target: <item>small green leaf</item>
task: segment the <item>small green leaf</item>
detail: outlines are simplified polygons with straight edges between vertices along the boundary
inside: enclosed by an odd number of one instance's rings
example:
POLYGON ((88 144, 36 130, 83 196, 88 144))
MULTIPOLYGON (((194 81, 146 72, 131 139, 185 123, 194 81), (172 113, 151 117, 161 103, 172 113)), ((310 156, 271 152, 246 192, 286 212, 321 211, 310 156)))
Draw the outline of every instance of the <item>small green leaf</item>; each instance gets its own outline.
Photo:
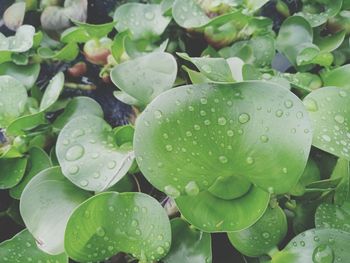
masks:
POLYGON ((346 65, 339 67, 332 70, 323 74, 322 77, 324 84, 324 86, 335 86, 341 88, 350 88, 350 84, 348 79, 350 72, 350 65, 346 65))
POLYGON ((166 257, 162 259, 162 262, 167 263, 176 263, 180 262, 185 263, 203 262, 210 263, 212 262, 211 239, 210 234, 198 231, 190 226, 183 220, 179 218, 176 218, 170 221, 172 230, 172 242, 170 250, 166 257))
POLYGON ((183 217, 194 226, 199 229, 206 232, 219 232, 238 231, 247 228, 256 222, 264 213, 268 205, 270 199, 270 195, 257 187, 252 187, 244 196, 230 200, 225 200, 214 196, 207 191, 201 192, 195 196, 183 196, 176 198, 176 203, 183 217))
POLYGON ((29 158, 28 156, 28 161, 24 177, 16 186, 10 189, 10 196, 16 199, 20 199, 21 193, 22 195, 23 190, 30 180, 37 174, 43 170, 48 168, 52 166, 51 161, 49 157, 46 153, 45 151, 40 148, 36 147, 32 147, 28 152, 29 158))
POLYGON ((243 230, 234 232, 229 232, 228 235, 230 241, 236 249, 245 255, 252 257, 256 257, 261 256, 268 253, 274 248, 282 241, 286 234, 288 229, 286 216, 281 208, 278 206, 275 208, 268 207, 267 209, 260 219, 253 225, 243 230))
POLYGON ((18 118, 12 122, 11 123, 6 130, 9 135, 25 135, 27 131, 36 127, 41 124, 43 124, 47 122, 45 118, 45 113, 43 112, 40 112, 29 115, 26 115, 18 118))
POLYGON ((309 113, 309 115, 312 121, 313 131, 313 145, 325 151, 346 159, 350 161, 350 136, 348 124, 350 121, 350 117, 346 113, 350 104, 350 95, 347 90, 335 87, 325 87, 314 91, 304 98, 304 103, 309 113))
POLYGON ((25 158, 13 158, 7 159, 1 158, 0 161, 0 168, 1 166, 0 175, 0 189, 6 189, 11 188, 15 186, 20 182, 24 175, 27 163, 27 159, 25 158))
POLYGON ((59 97, 60 94, 64 86, 64 82, 65 78, 63 73, 59 72, 51 79, 49 85, 47 86, 44 94, 40 104, 40 111, 45 111, 55 103, 59 97))
POLYGON ((23 113, 25 109, 25 104, 28 98, 26 89, 19 81, 12 77, 8 76, 0 76, 0 94, 1 92, 0 101, 0 127, 4 128, 8 126, 9 124, 23 113))
POLYGON ((156 200, 149 196, 142 193, 124 193, 109 192, 96 195, 80 205, 73 213, 68 222, 65 234, 65 250, 70 257, 75 260, 81 262, 93 261, 94 262, 101 261, 119 252, 123 252, 132 254, 143 263, 156 261, 164 257, 167 253, 170 247, 171 237, 171 230, 169 220, 164 210, 156 200))
POLYGON ((79 187, 86 190, 93 191, 102 191, 112 186, 120 180, 128 171, 132 164, 134 159, 133 152, 129 149, 123 149, 118 147, 114 138, 112 129, 102 118, 92 115, 85 115, 75 118, 68 122, 61 131, 58 137, 56 147, 56 152, 58 160, 62 168, 63 173, 68 179, 79 187))
POLYGON ((75 97, 70 101, 69 101, 65 108, 64 112, 56 118, 56 119, 53 123, 53 127, 58 130, 60 130, 70 121, 76 117, 83 115, 92 115, 103 118, 103 112, 101 106, 94 100, 88 97, 81 97, 77 96, 79 97, 75 97))
POLYGON ((27 229, 25 229, 15 235, 12 239, 4 241, 0 245, 0 257, 3 262, 35 262, 58 263, 68 263, 68 258, 66 254, 54 255, 50 255, 45 253, 37 247, 35 240, 32 236, 27 229))
POLYGON ((111 78, 114 84, 121 90, 136 99, 141 105, 145 106, 157 96, 161 93, 171 88, 175 81, 177 73, 177 66, 176 61, 173 56, 168 53, 160 52, 156 52, 125 62, 114 67, 111 73, 111 78))
POLYGON ((170 22, 170 18, 164 16, 160 5, 152 4, 131 3, 127 3, 117 8, 114 14, 114 19, 117 23, 115 26, 119 33, 128 30, 130 31, 133 40, 144 39, 157 39, 164 31, 170 22))
POLYGON ((76 43, 72 42, 70 42, 60 50, 56 51, 54 51, 47 47, 40 47, 37 52, 40 57, 46 59, 50 59, 66 61, 71 61, 75 59, 78 56, 79 52, 79 47, 76 43))
POLYGON ((317 34, 314 40, 314 43, 319 47, 321 51, 326 52, 330 52, 335 50, 341 45, 344 40, 346 33, 345 31, 340 31, 336 33, 325 37, 322 37, 318 35, 317 34))
POLYGON ((90 196, 89 193, 78 188, 72 184, 62 175, 60 167, 53 167, 42 171, 33 178, 26 186, 21 196, 20 205, 20 211, 25 224, 29 231, 35 238, 40 249, 52 255, 56 255, 64 252, 63 244, 64 240, 64 232, 69 218, 72 212, 76 207, 90 196))

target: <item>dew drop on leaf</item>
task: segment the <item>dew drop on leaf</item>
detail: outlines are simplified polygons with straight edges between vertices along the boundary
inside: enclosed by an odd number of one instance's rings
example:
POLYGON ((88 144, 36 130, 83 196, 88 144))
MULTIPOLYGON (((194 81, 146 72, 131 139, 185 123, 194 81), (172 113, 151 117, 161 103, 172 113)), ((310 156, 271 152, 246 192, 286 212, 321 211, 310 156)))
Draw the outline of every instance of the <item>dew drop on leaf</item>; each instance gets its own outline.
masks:
POLYGON ((175 198, 179 196, 180 196, 180 191, 173 186, 172 185, 168 185, 164 187, 164 189, 165 193, 171 197, 175 198))
POLYGON ((313 99, 310 98, 303 101, 303 102, 305 106, 308 111, 314 112, 318 110, 318 106, 317 102, 313 99))
POLYGON ((243 124, 247 123, 250 119, 250 118, 249 114, 245 113, 244 113, 240 114, 240 115, 238 119, 241 124, 243 124))
POLYGON ((65 157, 67 161, 74 161, 82 157, 84 153, 84 148, 80 145, 75 145, 73 146, 67 150, 65 157))
POLYGON ((313 253, 312 259, 314 263, 330 263, 334 262, 334 253, 332 248, 326 244, 321 244, 320 246, 316 247, 313 253))
POLYGON ((199 192, 199 188, 196 182, 195 181, 191 181, 185 186, 185 190, 188 195, 193 196, 197 195, 199 192))
POLYGON ((219 156, 219 161, 224 164, 228 162, 228 160, 226 156, 219 156))
POLYGON ((345 120, 344 116, 340 115, 336 115, 334 118, 337 123, 342 124, 343 124, 345 120))

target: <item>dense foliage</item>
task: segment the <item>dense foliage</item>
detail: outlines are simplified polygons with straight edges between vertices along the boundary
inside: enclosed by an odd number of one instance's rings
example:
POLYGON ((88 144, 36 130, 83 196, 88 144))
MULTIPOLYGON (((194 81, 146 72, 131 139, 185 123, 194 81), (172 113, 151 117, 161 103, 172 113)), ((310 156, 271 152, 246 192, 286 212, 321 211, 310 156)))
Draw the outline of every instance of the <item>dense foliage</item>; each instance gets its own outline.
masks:
POLYGON ((350 0, 160 0, 138 1, 94 0, 2 0, 0 11, 0 168, 0 262, 85 262, 196 263, 225 262, 316 263, 349 262, 350 222, 350 67, 350 0))

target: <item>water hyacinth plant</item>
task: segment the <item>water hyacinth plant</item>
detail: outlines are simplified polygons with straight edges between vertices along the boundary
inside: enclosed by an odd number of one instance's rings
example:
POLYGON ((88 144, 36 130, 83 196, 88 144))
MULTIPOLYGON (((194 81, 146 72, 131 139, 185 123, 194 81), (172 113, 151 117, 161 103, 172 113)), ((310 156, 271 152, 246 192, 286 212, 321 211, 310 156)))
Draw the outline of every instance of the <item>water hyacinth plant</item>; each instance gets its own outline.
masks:
POLYGON ((16 0, 4 0, 0 6, 0 181, 0 261, 8 263, 44 262, 61 263, 75 262, 212 263, 345 263, 349 262, 350 222, 350 68, 350 2, 346 0, 139 0, 16 0))

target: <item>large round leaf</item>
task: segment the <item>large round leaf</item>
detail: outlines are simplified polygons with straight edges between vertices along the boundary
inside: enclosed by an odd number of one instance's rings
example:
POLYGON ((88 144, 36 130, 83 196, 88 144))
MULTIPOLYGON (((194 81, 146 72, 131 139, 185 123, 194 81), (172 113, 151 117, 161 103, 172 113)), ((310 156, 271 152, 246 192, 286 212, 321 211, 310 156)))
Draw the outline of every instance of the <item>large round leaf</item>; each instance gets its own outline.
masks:
POLYGON ((24 230, 15 235, 12 239, 4 241, 0 245, 0 257, 3 262, 7 263, 20 262, 34 262, 57 263, 68 263, 68 257, 64 254, 57 255, 55 256, 47 254, 40 250, 37 246, 33 237, 28 230, 24 230))
POLYGON ((325 87, 314 91, 304 98, 304 103, 309 113, 309 115, 312 121, 313 131, 313 145, 325 151, 346 159, 350 161, 350 131, 349 133, 350 111, 350 93, 345 89, 334 87, 325 87))
POLYGON ((151 39, 156 38, 161 35, 169 23, 171 19, 162 15, 161 5, 151 4, 131 3, 127 3, 117 8, 114 14, 114 19, 117 23, 115 27, 120 32, 124 31, 129 30, 131 34, 135 40, 142 39, 151 39))
POLYGON ((0 161, 0 189, 6 189, 11 188, 15 186, 20 182, 24 175, 27 163, 27 158, 8 158, 10 159, 1 158, 0 161))
POLYGON ((327 72, 323 75, 323 81, 325 86, 334 86, 342 88, 350 88, 349 76, 350 72, 350 65, 346 65, 339 67, 327 72))
POLYGON ((176 263, 180 262, 185 263, 204 263, 202 262, 210 263, 212 262, 211 239, 210 234, 201 232, 191 227, 183 220, 179 218, 174 218, 176 219, 171 220, 172 236, 172 242, 170 250, 166 257, 162 259, 162 262, 167 263, 176 263))
POLYGON ((311 262, 320 263, 327 262, 325 263, 338 262, 348 262, 350 255, 350 250, 347 248, 350 241, 350 233, 334 229, 311 229, 300 234, 291 240, 288 244, 282 251, 275 254, 272 257, 271 263, 302 263, 311 262))
POLYGON ((134 140, 135 144, 135 152, 140 169, 151 183, 159 189, 166 192, 172 192, 178 195, 186 193, 186 188, 192 188, 196 187, 200 190, 208 189, 218 177, 237 176, 243 176, 255 184, 271 192, 282 193, 288 192, 297 182, 305 167, 311 144, 311 127, 308 115, 301 102, 294 94, 282 87, 272 83, 254 81, 250 82, 237 83, 229 85, 205 84, 179 87, 168 91, 160 95, 150 104, 137 120, 134 140))
POLYGON ((137 100, 140 105, 144 106, 161 93, 171 88, 175 81, 177 73, 177 66, 176 61, 171 54, 162 52, 153 52, 153 53, 128 61, 116 66, 111 72, 111 78, 114 84, 120 89, 137 100))
POLYGON ((26 226, 37 241, 39 248, 50 254, 56 255, 64 252, 63 244, 64 238, 64 233, 68 219, 72 212, 76 207, 90 196, 90 194, 78 188, 72 184, 62 175, 60 167, 53 167, 42 171, 33 178, 25 188, 21 196, 20 207, 21 215, 26 226))
POLYGON ((17 80, 12 77, 4 75, 6 76, 0 76, 0 95, 1 93, 0 100, 0 128, 4 128, 23 113, 25 109, 25 104, 27 100, 27 93, 25 87, 17 80))
POLYGON ((127 149, 119 149, 113 136, 112 128, 101 118, 91 115, 78 117, 73 119, 63 128, 58 137, 56 148, 56 152, 58 160, 62 168, 63 173, 68 179, 81 188, 92 191, 102 191, 110 187, 116 183, 127 173, 133 162, 133 153, 127 149))
POLYGON ((127 193, 105 192, 91 198, 79 206, 73 213, 68 222, 65 234, 65 250, 70 257, 75 260, 81 262, 96 262, 109 257, 119 252, 129 253, 138 258, 140 263, 152 262, 160 259, 165 256, 170 247, 171 237, 171 232, 169 220, 165 212, 158 202, 150 196, 140 193, 127 193))
POLYGON ((288 229, 286 216, 281 208, 277 206, 278 207, 273 208, 269 207, 264 214, 255 224, 248 228, 241 231, 233 232, 228 233, 228 237, 235 248, 245 255, 249 256, 254 257, 260 256, 266 254, 275 247, 282 241, 286 234, 288 229))
POLYGON ((17 65, 13 63, 9 62, 8 63, 4 63, 0 65, 0 75, 8 75, 13 77, 20 81, 27 89, 29 89, 34 85, 36 80, 37 80, 40 70, 40 64, 34 64, 22 66, 23 65, 17 65))
POLYGON ((264 213, 268 205, 270 199, 268 193, 256 187, 252 187, 249 192, 242 197, 230 200, 225 200, 214 196, 205 190, 196 196, 183 196, 176 199, 176 203, 183 217, 197 228, 207 232, 219 232, 236 231, 244 229, 255 223, 264 213))

